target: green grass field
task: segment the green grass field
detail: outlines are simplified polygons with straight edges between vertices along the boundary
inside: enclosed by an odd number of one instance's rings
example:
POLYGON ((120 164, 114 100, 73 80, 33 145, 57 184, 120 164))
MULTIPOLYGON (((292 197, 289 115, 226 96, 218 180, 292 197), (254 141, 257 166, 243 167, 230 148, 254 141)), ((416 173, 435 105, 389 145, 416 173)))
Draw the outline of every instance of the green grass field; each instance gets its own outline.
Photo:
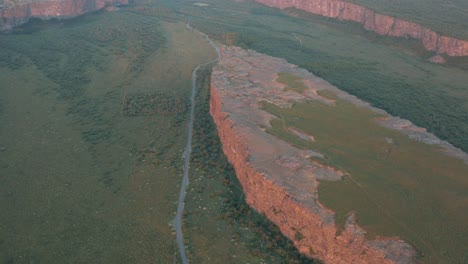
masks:
POLYGON ((335 107, 318 102, 297 104, 290 108, 281 108, 265 102, 264 109, 280 118, 272 121, 272 128, 268 132, 303 148, 316 150, 325 155, 325 159, 315 159, 320 162, 341 169, 347 174, 341 182, 321 181, 319 188, 320 201, 335 211, 338 224, 343 225, 349 212, 353 211, 357 213, 358 222, 368 233, 371 238, 379 235, 388 236, 398 236, 415 245, 423 257, 424 263, 463 263, 467 260, 466 249, 467 239, 466 220, 468 216, 468 197, 465 192, 468 187, 468 165, 457 159, 446 156, 437 148, 408 138, 399 132, 378 125, 374 120, 379 116, 368 109, 355 106, 349 102, 338 99, 335 107), (295 127, 315 137, 316 142, 305 142, 288 131, 287 127, 295 127))
POLYGON ((298 77, 294 75, 286 73, 281 73, 277 74, 279 75, 276 81, 284 84, 287 85, 286 90, 290 90, 295 91, 300 93, 304 91, 307 87, 301 82, 301 78, 298 77))
POLYGON ((185 146, 188 111, 176 103, 188 100, 190 94, 192 69, 198 64, 212 58, 215 53, 200 35, 186 29, 184 24, 167 23, 154 16, 146 16, 123 10, 119 12, 94 14, 64 22, 36 23, 18 30, 16 34, 0 36, 1 64, 0 69, 2 108, 0 115, 0 189, 2 214, 0 218, 0 263, 173 263, 180 258, 170 224, 175 212, 182 172, 182 153, 185 146))

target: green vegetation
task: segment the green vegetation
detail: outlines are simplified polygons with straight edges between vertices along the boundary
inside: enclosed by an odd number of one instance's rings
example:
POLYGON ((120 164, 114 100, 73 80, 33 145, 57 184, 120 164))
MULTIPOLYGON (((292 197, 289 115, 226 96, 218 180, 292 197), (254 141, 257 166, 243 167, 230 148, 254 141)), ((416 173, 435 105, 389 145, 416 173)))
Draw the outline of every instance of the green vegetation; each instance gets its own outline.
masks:
POLYGON ((291 74, 287 73, 279 73, 276 81, 283 84, 287 85, 286 90, 292 90, 301 93, 307 88, 303 82, 302 84, 301 78, 291 74))
POLYGON ((68 21, 31 24, 12 35, 0 35, 0 88, 2 107, 0 114, 0 176, 1 209, 3 213, 0 218, 0 263, 54 263, 66 261, 72 263, 174 263, 178 258, 178 251, 170 225, 176 206, 181 176, 182 161, 180 157, 185 145, 187 121, 187 102, 190 93, 191 72, 196 65, 214 56, 212 49, 201 36, 186 29, 184 24, 163 23, 159 18, 123 10, 119 12, 94 14, 68 21))
POLYGON ((2 37, 2 51, 8 59, 5 64, 10 67, 20 67, 26 57, 30 60, 50 79, 58 84, 57 91, 61 97, 70 98, 82 95, 84 86, 90 83, 90 77, 85 73, 90 67, 102 71, 112 55, 130 57, 129 71, 133 74, 137 74, 149 55, 155 52, 165 44, 164 34, 157 31, 155 27, 159 22, 155 17, 138 16, 126 11, 124 20, 121 14, 116 13, 103 13, 99 16, 95 15, 90 15, 61 23, 51 23, 27 24, 22 28, 18 28, 14 38, 10 38, 6 35, 2 37), (42 31, 42 36, 38 36, 38 30, 49 27, 42 31), (127 20, 134 20, 134 23, 128 23, 127 20))
POLYGON ((180 97, 171 96, 170 94, 158 93, 152 94, 137 94, 127 95, 124 100, 123 107, 123 113, 127 115, 135 116, 142 115, 174 115, 184 113, 187 111, 189 105, 188 98, 180 96, 180 97))
MULTIPOLYGON (((468 198, 465 191, 468 187, 468 166, 463 161, 444 155, 438 148, 410 139, 399 132, 378 125, 374 120, 379 116, 367 108, 357 107, 352 103, 336 98, 336 105, 332 106, 316 101, 294 105, 292 108, 281 108, 269 103, 264 103, 264 109, 282 119, 272 120, 272 128, 268 132, 292 143, 299 147, 317 150, 326 156, 323 160, 317 158, 318 162, 325 163, 348 173, 341 182, 321 181, 319 189, 320 201, 337 213, 336 217, 339 224, 343 225, 349 212, 355 211, 360 225, 368 232, 369 238, 378 235, 400 237, 416 246, 425 263, 462 263, 466 261, 466 247, 468 234, 465 227, 468 208, 468 198), (317 141, 306 144, 289 139, 295 136, 285 128, 294 127, 314 136, 317 141)), ((331 97, 329 91, 323 96, 331 97)))
POLYGON ((233 169, 222 152, 222 147, 218 137, 216 127, 209 113, 209 97, 210 69, 206 68, 199 71, 194 136, 194 141, 191 164, 191 180, 186 201, 186 210, 184 230, 189 247, 189 254, 193 263, 319 263, 300 255, 290 240, 283 237, 277 227, 263 216, 257 213, 246 204, 244 194, 233 169))
POLYGON ((446 57, 447 65, 455 67, 457 67, 463 70, 468 71, 468 57, 446 57))
POLYGON ((420 24, 445 35, 463 39, 468 39, 468 31, 466 27, 468 24, 468 2, 463 0, 439 1, 441 0, 414 0, 410 1, 374 0, 344 0, 346 1, 355 3, 367 7, 380 13, 385 14, 410 21, 420 24))

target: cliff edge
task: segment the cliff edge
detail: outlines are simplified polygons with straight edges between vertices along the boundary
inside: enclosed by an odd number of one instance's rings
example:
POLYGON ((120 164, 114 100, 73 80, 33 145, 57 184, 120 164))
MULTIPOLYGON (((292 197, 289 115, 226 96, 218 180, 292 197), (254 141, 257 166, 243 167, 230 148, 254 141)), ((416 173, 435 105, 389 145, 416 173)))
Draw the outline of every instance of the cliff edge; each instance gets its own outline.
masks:
MULTIPOLYGON (((313 89, 331 89, 331 85, 302 69, 288 63, 284 60, 267 56, 253 51, 247 51, 234 47, 223 47, 219 63, 212 71, 210 111, 217 126, 224 152, 234 167, 239 180, 244 190, 248 204, 265 215, 281 229, 282 233, 291 239, 302 254, 331 263, 414 263, 415 252, 412 246, 398 238, 381 237, 374 240, 366 239, 364 230, 357 225, 354 213, 348 216, 344 230, 339 232, 335 224, 334 212, 321 204, 318 199, 318 180, 335 181, 341 179, 343 172, 314 162, 310 158, 321 154, 310 150, 299 149, 266 132, 271 120, 276 117, 261 109, 261 102, 269 102, 282 107, 287 107, 296 102, 302 102, 313 99, 324 100, 313 89), (291 73, 307 79, 309 88, 301 93, 287 90, 283 84, 276 82, 277 76, 281 72, 291 73)), ((295 134, 301 131, 294 130, 295 134)))
POLYGON ((10 1, 2 1, 0 4, 0 31, 8 31, 19 25, 26 23, 31 18, 39 18, 43 19, 58 18, 69 18, 81 15, 86 13, 116 6, 122 4, 128 4, 128 0, 47 0, 45 1, 20 1, 16 2, 10 1))
POLYGON ((347 21, 352 21, 363 25, 366 30, 371 31, 383 36, 406 37, 421 40, 425 48, 438 54, 446 54, 450 56, 468 56, 468 40, 462 40, 442 35, 428 28, 412 22, 381 14, 367 8, 349 2, 333 0, 255 0, 255 1, 268 6, 283 9, 290 8, 294 8, 322 16, 347 21))

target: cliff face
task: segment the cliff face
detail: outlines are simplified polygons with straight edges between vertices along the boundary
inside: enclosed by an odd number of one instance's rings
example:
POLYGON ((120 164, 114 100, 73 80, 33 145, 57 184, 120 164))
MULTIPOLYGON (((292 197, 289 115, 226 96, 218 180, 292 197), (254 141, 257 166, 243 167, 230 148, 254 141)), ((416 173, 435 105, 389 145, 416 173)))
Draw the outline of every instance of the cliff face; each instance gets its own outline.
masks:
POLYGON ((385 15, 379 14, 369 9, 352 3, 332 0, 254 0, 265 5, 282 9, 293 7, 314 14, 337 19, 356 22, 362 24, 366 30, 373 31, 380 35, 399 37, 408 37, 421 40, 425 48, 430 51, 433 51, 439 54, 446 54, 450 56, 468 56, 468 40, 461 40, 454 38, 441 35, 427 28, 412 22, 407 21, 385 15))
POLYGON ((54 1, 41 1, 20 3, 16 5, 14 4, 7 4, 0 8, 0 31, 6 31, 11 29, 28 21, 32 17, 44 19, 55 18, 68 18, 99 10, 107 7, 111 7, 120 4, 128 4, 128 0, 56 0, 54 1))
POLYGON ((310 87, 327 88, 329 84, 305 71, 278 59, 233 47, 228 48, 224 47, 219 64, 213 69, 211 87, 210 112, 217 126, 224 152, 234 167, 238 178, 244 190, 248 204, 267 217, 281 229, 282 233, 291 239, 300 252, 310 257, 321 259, 327 263, 413 263, 415 254, 412 246, 397 238, 379 238, 375 240, 368 240, 364 237, 365 232, 356 224, 354 214, 349 215, 345 228, 339 235, 334 218, 334 212, 321 205, 318 200, 318 180, 339 180, 343 174, 339 171, 313 162, 309 158, 320 153, 298 149, 266 132, 264 128, 268 127, 273 116, 260 109, 260 101, 267 101, 285 107, 293 103, 311 99, 324 100, 310 87), (309 87, 302 95, 291 91, 284 91, 284 85, 275 82, 278 72, 291 72, 299 76, 307 77, 309 87))

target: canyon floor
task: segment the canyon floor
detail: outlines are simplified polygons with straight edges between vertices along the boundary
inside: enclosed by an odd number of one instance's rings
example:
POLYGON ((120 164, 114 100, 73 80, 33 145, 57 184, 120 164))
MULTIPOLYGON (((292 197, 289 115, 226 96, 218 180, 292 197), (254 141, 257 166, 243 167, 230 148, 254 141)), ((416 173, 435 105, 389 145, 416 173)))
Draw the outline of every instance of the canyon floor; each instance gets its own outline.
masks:
POLYGON ((176 243, 170 223, 174 217, 183 165, 182 158, 185 143, 192 69, 197 65, 214 57, 215 53, 202 36, 186 28, 185 24, 164 22, 157 19, 128 12, 115 12, 88 16, 69 21, 31 25, 27 33, 0 36, 2 49, 0 72, 1 85, 0 138, 0 186, 2 214, 0 218, 0 263, 172 263, 179 258, 176 243))

